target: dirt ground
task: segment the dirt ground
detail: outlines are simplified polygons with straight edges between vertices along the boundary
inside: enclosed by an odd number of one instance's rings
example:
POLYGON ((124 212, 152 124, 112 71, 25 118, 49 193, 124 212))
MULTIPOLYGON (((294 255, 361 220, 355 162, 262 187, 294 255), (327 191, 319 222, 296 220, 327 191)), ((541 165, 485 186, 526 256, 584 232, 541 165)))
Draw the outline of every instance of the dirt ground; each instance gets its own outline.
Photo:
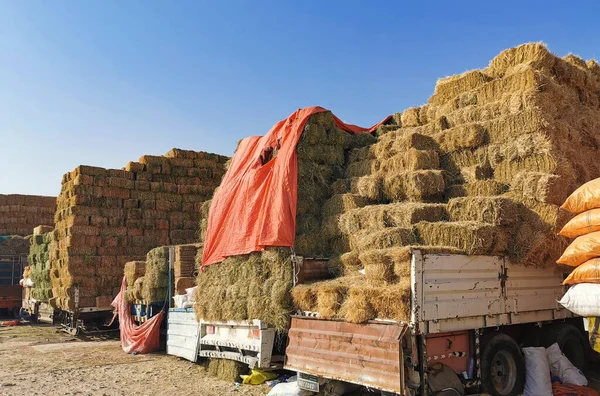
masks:
POLYGON ((265 385, 258 386, 246 385, 238 386, 209 376, 201 366, 163 353, 133 356, 123 352, 117 340, 100 340, 84 341, 76 339, 54 327, 47 325, 23 325, 12 327, 0 327, 0 395, 158 395, 200 395, 204 396, 231 395, 249 396, 266 395, 270 389, 265 385))
MULTIPOLYGON (((101 340, 97 339, 81 340, 70 336, 56 327, 48 325, 21 325, 13 327, 0 327, 0 395, 137 395, 199 395, 206 396, 229 395, 251 396, 266 395, 270 389, 268 386, 237 385, 209 376, 202 366, 160 352, 147 355, 130 355, 123 352, 117 339, 101 340)), ((600 366, 593 366, 586 374, 592 388, 600 391, 600 366)), ((361 391, 352 394, 366 394, 361 391)))

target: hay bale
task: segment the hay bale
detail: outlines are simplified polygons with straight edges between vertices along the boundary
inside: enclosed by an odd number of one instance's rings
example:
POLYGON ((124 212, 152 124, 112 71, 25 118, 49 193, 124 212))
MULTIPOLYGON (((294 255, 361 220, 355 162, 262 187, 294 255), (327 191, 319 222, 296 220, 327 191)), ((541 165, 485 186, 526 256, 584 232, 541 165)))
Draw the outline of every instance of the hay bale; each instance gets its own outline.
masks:
POLYGON ((357 194, 366 198, 372 201, 378 201, 382 198, 383 182, 383 177, 380 175, 372 175, 358 178, 354 178, 350 179, 350 190, 353 194, 357 194))
POLYGON ((291 297, 292 279, 292 268, 289 248, 269 248, 262 252, 257 252, 246 255, 228 257, 222 262, 208 267, 198 274, 197 281, 198 290, 203 291, 196 294, 196 301, 195 308, 198 319, 225 321, 235 318, 252 319, 259 319, 276 328, 280 331, 286 331, 289 326, 289 316, 293 310, 291 297))
POLYGON ((549 52, 547 48, 542 43, 528 43, 512 48, 508 49, 502 52, 493 59, 488 67, 483 72, 494 77, 502 77, 512 68, 520 64, 527 64, 537 69, 544 70, 551 70, 554 65, 559 59, 549 52))
POLYGON ((508 190, 508 186, 494 180, 477 180, 477 181, 465 184, 450 185, 445 191, 446 198, 450 199, 460 197, 491 196, 495 196, 503 194, 508 190))
POLYGON ((415 127, 421 125, 420 118, 419 120, 420 108, 418 107, 414 107, 406 110, 402 113, 401 118, 401 123, 403 127, 415 127))
POLYGON ((436 170, 425 170, 423 171, 417 171, 386 175, 383 182, 383 196, 388 199, 395 202, 406 200, 415 201, 422 201, 442 194, 445 188, 444 171, 436 170))
POLYGON ((349 163, 344 174, 346 178, 350 178, 366 176, 376 172, 380 169, 381 165, 381 161, 378 159, 367 159, 363 160, 349 163))
POLYGON ((338 194, 327 200, 323 206, 323 216, 334 216, 350 210, 363 207, 368 204, 368 200, 364 197, 360 195, 356 194, 338 194))
POLYGON ((439 146, 439 150, 443 152, 451 152, 466 149, 475 149, 485 144, 487 139, 485 131, 480 123, 471 123, 469 124, 461 125, 448 129, 433 136, 433 138, 439 146))
POLYGON ((329 273, 336 277, 347 275, 356 275, 363 267, 362 263, 357 252, 352 251, 330 258, 328 261, 328 267, 329 273))
POLYGON ((125 263, 124 269, 124 273, 127 283, 128 288, 133 286, 135 282, 139 277, 144 276, 146 263, 143 261, 132 261, 125 263))
MULTIPOLYGON (((435 169, 439 168, 439 158, 437 152, 430 150, 424 150, 410 149, 407 151, 399 153, 381 162, 380 166, 370 172, 373 173, 379 170, 383 172, 391 172, 396 173, 409 171, 435 169)), ((360 176, 368 174, 366 173, 360 176)))
POLYGON ((427 103, 437 105, 441 105, 455 98, 461 94, 479 87, 491 80, 492 79, 480 70, 472 70, 462 74, 438 79, 436 83, 434 93, 427 103))
POLYGON ((241 375, 247 375, 250 371, 247 364, 227 359, 222 359, 210 358, 207 370, 209 375, 230 383, 236 382, 241 383, 241 375))
POLYGON ((409 227, 421 221, 441 221, 447 219, 446 206, 443 204, 433 204, 413 202, 396 203, 377 205, 370 205, 362 208, 349 211, 341 215, 337 225, 339 230, 348 235, 356 233, 362 230, 379 230, 388 227, 409 227))
POLYGON ((515 223, 519 220, 520 208, 512 199, 504 197, 497 196, 495 197, 475 197, 455 198, 450 200, 447 207, 449 217, 451 221, 475 221, 495 225, 511 225, 515 223))
POLYGON ((575 185, 567 180, 563 177, 556 175, 538 172, 521 172, 514 177, 510 188, 511 192, 521 196, 524 199, 535 200, 544 203, 548 203, 556 205, 562 205, 568 197, 571 192, 575 189, 575 185))
POLYGON ((416 237, 412 229, 408 228, 393 227, 391 228, 386 228, 382 230, 374 232, 367 230, 363 231, 350 236, 350 245, 353 250, 360 253, 372 249, 383 249, 398 246, 404 246, 418 243, 416 237))
POLYGON ((419 242, 424 245, 437 246, 445 246, 459 249, 469 255, 497 255, 505 253, 506 245, 506 237, 507 231, 489 224, 472 221, 462 221, 458 222, 438 222, 434 223, 422 222, 416 225, 419 242))

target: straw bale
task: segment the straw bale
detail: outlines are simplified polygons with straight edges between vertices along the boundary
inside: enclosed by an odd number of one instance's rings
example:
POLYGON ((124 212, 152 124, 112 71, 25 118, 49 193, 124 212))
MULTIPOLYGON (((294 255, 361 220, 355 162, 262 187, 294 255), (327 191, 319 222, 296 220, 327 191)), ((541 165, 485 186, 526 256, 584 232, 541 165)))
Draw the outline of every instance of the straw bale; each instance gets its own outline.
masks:
POLYGON ((136 279, 144 275, 145 271, 145 261, 132 261, 125 263, 124 269, 124 275, 125 275, 128 287, 132 287, 136 279))
POLYGON ((331 258, 328 262, 329 273, 336 277, 353 274, 355 274, 364 267, 363 266, 362 263, 357 252, 351 251, 335 257, 331 258))
POLYGON ((483 70, 485 73, 494 77, 502 77, 512 68, 520 64, 526 64, 537 69, 550 71, 554 65, 559 59, 549 52, 547 48, 542 43, 527 43, 504 51, 491 60, 489 67, 483 70))
POLYGON ((352 249, 360 253, 372 249, 382 249, 397 246, 416 244, 417 240, 413 230, 408 228, 393 227, 391 228, 386 228, 382 230, 374 232, 367 230, 359 232, 350 236, 350 244, 352 249))
POLYGON ((344 164, 345 158, 344 147, 327 144, 323 144, 316 147, 311 145, 299 144, 297 150, 298 158, 320 164, 338 165, 339 166, 344 164))
POLYGON ((521 195, 523 199, 536 200, 540 202, 558 205, 562 205, 570 194, 575 188, 574 183, 570 182, 561 176, 539 172, 521 172, 516 175, 511 184, 510 190, 517 195, 521 195))
POLYGON ((381 161, 377 159, 366 159, 364 160, 350 163, 347 167, 344 175, 348 178, 359 177, 365 176, 376 172, 380 169, 381 165, 381 161))
POLYGON ((339 227, 343 233, 348 235, 356 233, 362 230, 379 230, 388 227, 409 227, 421 221, 439 221, 447 219, 446 206, 443 204, 437 204, 403 202, 397 203, 367 206, 363 208, 352 210, 342 214, 339 220, 339 227))
POLYGON ((334 284, 324 284, 319 287, 318 288, 316 293, 317 303, 316 309, 320 317, 327 319, 335 318, 344 300, 347 289, 344 285, 334 284))
POLYGON ((548 155, 553 151, 553 147, 551 141, 545 134, 538 132, 528 134, 520 135, 509 141, 504 143, 488 145, 487 150, 489 160, 492 165, 496 165, 504 161, 513 161, 536 155, 548 155))
POLYGON ((381 162, 381 165, 373 171, 381 170, 383 172, 393 172, 395 173, 409 171, 434 169, 439 168, 439 158, 437 152, 432 150, 424 150, 410 149, 407 151, 399 153, 381 162))
POLYGON ((440 156, 440 167, 452 175, 459 176, 462 168, 466 168, 487 163, 488 154, 486 147, 482 147, 472 150, 473 149, 468 149, 451 152, 440 156))
POLYGON ((442 152, 450 152, 465 149, 473 149, 483 145, 486 143, 486 134, 480 122, 467 124, 448 129, 433 136, 439 147, 442 152))
POLYGON ((391 157, 399 153, 403 153, 410 149, 425 150, 435 150, 437 146, 436 142, 430 137, 420 133, 412 132, 400 129, 395 133, 389 134, 381 138, 377 143, 372 146, 372 150, 375 157, 381 160, 391 157))
POLYGON ((356 134, 349 134, 350 138, 348 144, 348 148, 360 148, 364 147, 369 146, 377 142, 377 138, 373 134, 369 133, 360 133, 356 134))
POLYGON ((448 213, 451 221, 475 221, 495 225, 511 225, 515 223, 519 220, 520 210, 519 206, 510 198, 496 196, 494 197, 475 197, 455 198, 450 200, 448 204, 448 213))
POLYGON ((358 178, 354 178, 350 179, 350 190, 353 194, 357 194, 366 198, 373 201, 378 201, 382 198, 383 177, 378 174, 362 177, 358 178))
POLYGON ((469 167, 461 168, 459 177, 460 181, 468 183, 472 183, 483 180, 491 179, 493 176, 493 170, 489 164, 490 163, 481 164, 469 167))
POLYGON ((246 255, 228 257, 222 262, 210 266, 198 274, 197 281, 198 289, 204 292, 196 294, 196 314, 199 319, 225 321, 233 318, 260 319, 282 331, 286 330, 289 325, 289 316, 292 312, 290 291, 292 286, 292 268, 289 248, 269 248, 262 252, 257 252, 246 255), (239 300, 245 304, 235 303, 239 300), (273 301, 274 296, 278 301, 273 301))
POLYGON ((489 196, 496 196, 505 193, 508 189, 507 185, 494 180, 477 180, 472 183, 451 185, 446 189, 445 194, 446 198, 450 199, 458 197, 489 196))
POLYGON ((410 280, 407 281, 403 281, 399 284, 380 287, 362 284, 353 284, 348 291, 348 297, 344 303, 340 313, 343 314, 345 320, 354 323, 363 323, 374 318, 402 321, 409 321, 411 287, 410 289, 410 280))
POLYGON ((364 207, 368 202, 366 198, 360 195, 356 194, 339 194, 335 195, 324 203, 323 208, 323 216, 334 216, 353 209, 364 207))
POLYGON ((348 298, 345 300, 341 309, 343 318, 350 323, 363 323, 368 321, 377 317, 377 313, 367 297, 367 289, 364 287, 352 287, 348 294, 348 298))
POLYGON ((443 171, 439 170, 426 170, 422 171, 416 171, 393 174, 386 175, 383 185, 383 195, 388 199, 392 201, 400 201, 405 200, 420 201, 442 194, 445 188, 445 183, 443 171))
POLYGON ((510 184, 518 174, 525 171, 545 173, 558 175, 573 180, 578 180, 571 165, 566 162, 558 163, 556 159, 550 154, 537 154, 532 156, 526 157, 518 160, 504 161, 498 164, 494 168, 494 179, 502 183, 510 184))
POLYGON ((402 113, 401 118, 401 123, 403 127, 415 127, 421 125, 420 118, 419 120, 420 108, 418 107, 414 107, 406 110, 402 113))
MULTIPOLYGON (((349 165, 353 164, 352 163, 370 159, 375 159, 375 154, 373 150, 373 146, 372 145, 364 147, 349 150, 348 159, 349 165)), ((375 143, 377 140, 375 137, 375 143)))
POLYGON ((525 65, 519 67, 514 69, 507 75, 500 79, 493 80, 476 90, 476 102, 479 104, 496 102, 503 99, 508 92, 517 92, 538 91, 547 84, 549 78, 535 69, 525 65))
POLYGON ((420 242, 425 245, 438 246, 447 246, 459 249, 470 255, 502 254, 506 240, 505 235, 501 235, 507 231, 489 224, 472 221, 461 221, 459 222, 435 222, 437 223, 423 222, 417 224, 416 229, 420 242))
POLYGON ((241 375, 247 375, 249 372, 249 368, 247 364, 238 362, 233 360, 210 358, 207 370, 208 374, 211 376, 230 383, 236 382, 241 383, 241 375))
POLYGON ((441 105, 453 99, 462 93, 479 87, 489 81, 490 77, 486 75, 480 70, 472 70, 459 75, 451 76, 439 79, 436 83, 434 94, 427 103, 441 105))
POLYGON ((306 256, 322 256, 327 255, 329 249, 329 245, 322 232, 317 232, 313 233, 299 235, 295 238, 294 247, 296 251, 299 255, 306 256))

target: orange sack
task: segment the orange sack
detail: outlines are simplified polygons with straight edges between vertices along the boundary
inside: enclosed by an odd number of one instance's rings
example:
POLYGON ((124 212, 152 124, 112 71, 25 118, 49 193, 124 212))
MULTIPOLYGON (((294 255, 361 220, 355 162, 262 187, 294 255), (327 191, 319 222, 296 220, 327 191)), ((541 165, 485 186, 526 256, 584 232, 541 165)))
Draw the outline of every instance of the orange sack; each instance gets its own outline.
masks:
POLYGON ((559 235, 571 238, 575 238, 596 231, 600 231, 600 209, 592 209, 577 215, 566 224, 559 233, 559 235))
POLYGON ((568 285, 584 283, 600 283, 600 258, 595 258, 590 260, 589 260, 575 268, 568 277, 564 280, 563 284, 568 285))
POLYGON ((581 213, 591 209, 600 208, 600 178, 589 181, 574 191, 560 208, 573 213, 581 213))
POLYGON ((557 261, 558 264, 563 264, 576 267, 593 258, 600 257, 600 231, 596 231, 576 238, 567 248, 561 257, 557 261))

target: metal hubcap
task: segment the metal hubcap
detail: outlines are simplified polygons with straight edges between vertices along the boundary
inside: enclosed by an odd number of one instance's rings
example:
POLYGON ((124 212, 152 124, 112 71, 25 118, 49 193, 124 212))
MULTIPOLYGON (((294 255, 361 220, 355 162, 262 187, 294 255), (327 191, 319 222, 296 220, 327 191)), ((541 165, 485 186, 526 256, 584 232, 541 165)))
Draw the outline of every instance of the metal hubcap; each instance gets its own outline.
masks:
POLYGON ((516 379, 516 364, 511 354, 507 351, 501 350, 496 353, 492 361, 491 370, 491 378, 493 386, 498 393, 503 395, 507 395, 511 392, 515 385, 516 379))

